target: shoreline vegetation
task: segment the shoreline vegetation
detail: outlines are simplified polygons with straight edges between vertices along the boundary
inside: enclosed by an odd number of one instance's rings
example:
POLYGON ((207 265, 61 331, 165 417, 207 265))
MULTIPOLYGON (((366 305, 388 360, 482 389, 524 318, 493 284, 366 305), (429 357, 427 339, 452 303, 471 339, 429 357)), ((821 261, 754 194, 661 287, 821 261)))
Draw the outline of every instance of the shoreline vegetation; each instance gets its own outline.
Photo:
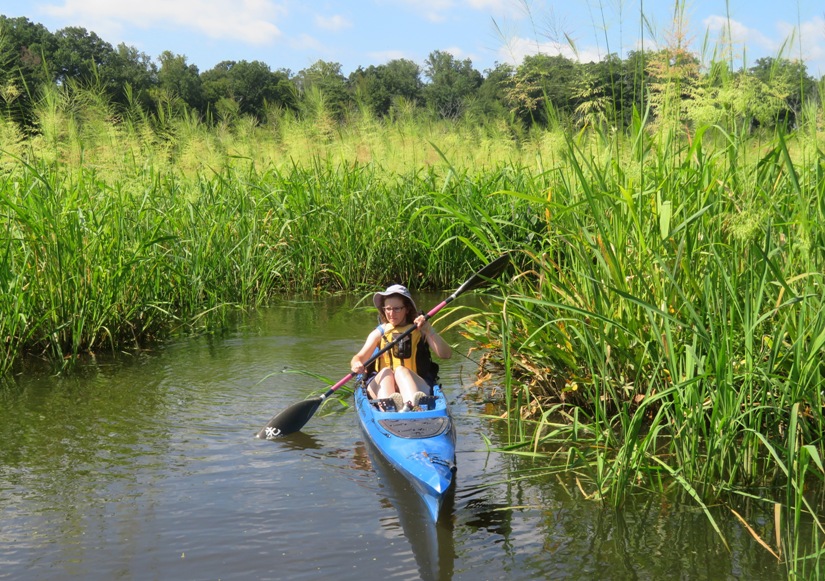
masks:
POLYGON ((619 507, 633 491, 680 495, 700 507, 712 524, 726 509, 786 567, 789 579, 821 576, 825 505, 823 454, 825 362, 825 101, 798 99, 794 108, 757 109, 786 99, 752 91, 755 101, 746 107, 734 99, 748 88, 730 75, 699 76, 683 52, 674 51, 648 89, 649 100, 618 115, 607 106, 584 118, 544 105, 542 124, 417 115, 377 117, 362 109, 342 119, 327 115, 318 92, 312 114, 273 108, 264 120, 240 114, 208 123, 188 110, 117 108, 94 88, 44 86, 33 115, 35 131, 25 130, 11 114, 0 114, 0 207, 2 211, 0 374, 9 376, 27 352, 66 368, 80 353, 129 350, 184 332, 218 332, 234 310, 259 307, 286 293, 351 291, 402 280, 419 289, 451 289, 467 272, 506 251, 513 255, 514 273, 498 287, 495 308, 466 321, 462 331, 493 349, 489 361, 501 371, 503 386, 486 395, 503 407, 508 452, 531 461, 524 477, 567 472, 583 497, 619 507), (700 94, 712 90, 717 108, 701 109, 700 94))
MULTIPOLYGON (((430 129, 390 127, 377 134, 369 122, 331 140, 266 142, 265 136, 227 130, 223 138, 238 145, 188 171, 153 162, 140 135, 112 125, 101 141, 60 142, 55 149, 78 147, 74 163, 44 158, 31 149, 18 158, 4 152, 0 197, 4 215, 2 323, 4 373, 10 372, 22 353, 36 353, 64 365, 81 352, 127 349, 167 337, 174 329, 207 333, 220 328, 234 309, 260 306, 283 293, 342 291, 374 286, 375 281, 404 280, 419 288, 450 288, 467 269, 505 251, 513 252, 516 273, 500 290, 500 311, 469 321, 464 331, 483 343, 492 343, 506 383, 500 398, 509 415, 510 452, 533 456, 553 473, 561 465, 575 475, 583 495, 618 505, 633 489, 682 490, 713 518, 709 506, 737 496, 781 516, 778 527, 748 528, 782 558, 806 567, 819 562, 822 503, 823 384, 825 337, 825 177, 821 131, 742 138, 713 125, 688 132, 639 126, 637 134, 543 132, 525 148, 498 137, 497 164, 476 164, 458 142, 478 153, 478 129, 450 122, 430 129), (283 158, 282 147, 291 153, 281 167, 261 160, 283 158), (369 152, 371 160, 351 161, 353 151, 369 152)), ((201 137, 205 150, 219 136, 204 128, 201 137)))

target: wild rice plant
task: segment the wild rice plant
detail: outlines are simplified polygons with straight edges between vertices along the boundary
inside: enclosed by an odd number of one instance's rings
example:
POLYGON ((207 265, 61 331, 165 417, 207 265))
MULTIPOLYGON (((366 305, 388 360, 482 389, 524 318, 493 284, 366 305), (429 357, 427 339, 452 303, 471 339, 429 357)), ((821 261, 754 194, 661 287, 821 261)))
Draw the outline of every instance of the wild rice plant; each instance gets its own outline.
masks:
POLYGON ((0 195, 2 252, 4 371, 24 352, 44 352, 57 362, 82 351, 138 345, 180 330, 219 331, 228 313, 293 292, 349 290, 402 281, 414 287, 449 288, 480 264, 504 251, 513 251, 518 272, 501 292, 501 310, 487 328, 467 326, 478 339, 500 338, 510 451, 529 452, 552 468, 574 469, 587 496, 620 505, 631 488, 680 489, 707 511, 708 502, 744 494, 783 507, 785 547, 807 572, 819 562, 802 526, 817 519, 817 506, 805 501, 805 485, 821 477, 823 353, 825 343, 823 293, 825 187, 815 146, 779 135, 756 150, 744 134, 706 126, 683 136, 674 129, 651 135, 646 115, 637 115, 629 133, 543 134, 515 153, 508 142, 498 154, 487 151, 482 165, 465 144, 481 138, 460 125, 419 126, 406 122, 378 130, 374 119, 312 142, 303 137, 305 121, 282 115, 261 126, 228 123, 212 134, 195 118, 166 118, 155 148, 138 119, 97 141, 89 111, 81 117, 58 92, 49 99, 42 137, 31 141, 25 157, 4 155, 0 195))
POLYGON ((44 352, 57 363, 81 352, 140 345, 179 331, 219 331, 233 310, 261 305, 284 293, 346 290, 404 281, 412 287, 447 288, 466 271, 449 267, 453 264, 478 263, 470 248, 459 241, 472 239, 472 225, 449 225, 437 215, 420 211, 460 182, 442 181, 435 170, 397 176, 387 173, 375 164, 335 166, 318 158, 310 167, 258 168, 250 159, 234 158, 222 168, 190 175, 129 165, 116 178, 92 168, 42 162, 35 165, 18 158, 0 190, 4 236, 3 275, 8 293, 4 298, 5 370, 24 352, 44 352))
MULTIPOLYGON (((511 422, 511 448, 528 447, 551 458, 562 458, 590 476, 591 495, 619 505, 632 487, 679 488, 702 504, 747 491, 764 490, 764 502, 781 502, 793 514, 817 518, 815 508, 803 502, 804 486, 782 467, 800 461, 794 449, 785 444, 791 425, 808 448, 806 482, 818 473, 823 446, 822 390, 825 325, 822 285, 825 260, 822 195, 825 184, 815 158, 807 165, 795 163, 787 141, 781 134, 759 160, 749 161, 748 143, 717 129, 705 128, 678 142, 671 133, 655 140, 631 135, 631 142, 649 144, 630 160, 616 159, 611 148, 592 147, 606 141, 569 141, 564 161, 543 174, 545 187, 512 191, 508 196, 529 203, 545 221, 540 229, 547 233, 523 244, 522 274, 515 279, 503 301, 502 336, 511 422), (559 443, 559 426, 571 417, 568 442, 559 443), (526 429, 524 418, 541 418, 526 429)), ((789 528, 799 535, 798 518, 789 528)))

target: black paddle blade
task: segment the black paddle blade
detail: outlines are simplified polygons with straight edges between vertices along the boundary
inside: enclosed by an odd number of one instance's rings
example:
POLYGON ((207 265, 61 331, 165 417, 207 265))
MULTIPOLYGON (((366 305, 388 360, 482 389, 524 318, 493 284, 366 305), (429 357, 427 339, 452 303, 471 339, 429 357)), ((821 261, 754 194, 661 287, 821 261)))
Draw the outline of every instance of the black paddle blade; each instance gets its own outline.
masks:
POLYGON ((317 397, 301 401, 284 410, 272 418, 255 436, 260 439, 273 440, 279 437, 284 436, 299 431, 309 420, 314 414, 322 402, 322 398, 317 397))
POLYGON ((510 257, 509 253, 505 253, 495 260, 487 265, 464 282, 459 289, 455 291, 454 297, 464 292, 475 289, 486 284, 491 280, 499 276, 510 263, 510 257))

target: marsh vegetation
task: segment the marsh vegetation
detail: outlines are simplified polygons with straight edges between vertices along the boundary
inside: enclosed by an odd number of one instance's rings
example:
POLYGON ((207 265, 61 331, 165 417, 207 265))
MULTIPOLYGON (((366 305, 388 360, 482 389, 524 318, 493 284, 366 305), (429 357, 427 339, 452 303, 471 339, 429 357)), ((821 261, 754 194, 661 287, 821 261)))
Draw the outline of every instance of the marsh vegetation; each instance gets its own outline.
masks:
POLYGON ((762 62, 756 71, 734 73, 724 61, 705 66, 678 44, 645 60, 614 62, 617 71, 645 71, 600 85, 582 69, 564 97, 548 92, 564 62, 537 56, 502 82, 502 113, 479 121, 469 99, 458 109, 417 109, 412 101, 397 98, 386 116, 369 107, 331 108, 321 89, 305 90, 301 107, 270 107, 262 117, 244 114, 224 101, 212 118, 174 100, 118 103, 97 85, 42 85, 20 119, 12 93, 6 90, 6 114, 1 117, 0 204, 2 211, 0 373, 12 374, 26 354, 41 356, 62 369, 80 354, 134 349, 182 332, 221 332, 231 312, 257 307, 287 293, 354 291, 400 280, 422 289, 448 289, 490 258, 511 251, 515 269, 496 291, 495 308, 465 320, 464 332, 492 349, 489 359, 504 379, 484 396, 502 407, 509 451, 533 458, 533 472, 568 470, 584 497, 619 506, 634 490, 683 496, 713 519, 712 504, 729 507, 754 537, 786 564, 789 578, 817 576, 823 539, 823 356, 825 352, 825 173, 822 86, 785 58, 762 62))

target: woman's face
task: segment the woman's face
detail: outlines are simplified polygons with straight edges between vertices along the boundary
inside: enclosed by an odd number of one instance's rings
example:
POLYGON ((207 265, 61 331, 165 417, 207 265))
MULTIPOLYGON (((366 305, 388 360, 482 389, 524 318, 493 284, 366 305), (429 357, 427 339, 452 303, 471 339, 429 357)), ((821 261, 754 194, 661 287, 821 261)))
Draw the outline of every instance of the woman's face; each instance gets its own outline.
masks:
POLYGON ((406 319, 407 313, 407 308, 403 299, 396 296, 390 296, 385 299, 382 308, 384 315, 388 322, 395 326, 403 324, 406 319))

